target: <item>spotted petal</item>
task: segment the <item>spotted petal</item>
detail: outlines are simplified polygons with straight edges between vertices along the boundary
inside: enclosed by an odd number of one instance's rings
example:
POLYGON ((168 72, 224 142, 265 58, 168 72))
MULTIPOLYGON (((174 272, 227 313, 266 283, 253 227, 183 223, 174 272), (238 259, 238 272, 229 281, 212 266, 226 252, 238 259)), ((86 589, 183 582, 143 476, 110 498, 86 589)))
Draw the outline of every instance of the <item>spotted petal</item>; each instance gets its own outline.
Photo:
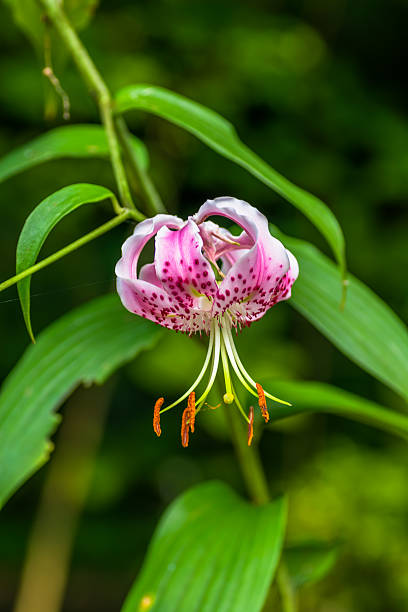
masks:
POLYGON ((213 315, 220 315, 228 309, 238 322, 246 323, 259 318, 276 302, 289 296, 290 287, 297 275, 297 263, 292 254, 294 270, 290 276, 290 258, 282 243, 270 234, 267 219, 256 209, 244 201, 231 198, 218 198, 214 200, 208 200, 200 209, 195 218, 197 223, 204 221, 208 216, 219 215, 226 217, 238 224, 244 229, 253 242, 252 248, 245 250, 225 251, 224 258, 228 272, 219 287, 214 306, 213 315))
POLYGON ((175 229, 182 227, 184 224, 184 220, 172 215, 159 214, 154 217, 143 221, 136 226, 133 235, 128 238, 124 243, 122 247, 122 257, 118 262, 115 269, 116 275, 120 278, 134 279, 137 278, 137 265, 140 254, 147 242, 158 232, 161 227, 166 226, 175 229))
POLYGON ((157 276, 170 295, 174 297, 179 304, 184 306, 187 310, 197 304, 197 300, 202 295, 211 298, 216 295, 218 288, 212 268, 208 261, 202 254, 203 242, 198 228, 195 222, 189 219, 183 228, 176 231, 172 231, 166 227, 161 228, 156 237, 155 264, 157 276))

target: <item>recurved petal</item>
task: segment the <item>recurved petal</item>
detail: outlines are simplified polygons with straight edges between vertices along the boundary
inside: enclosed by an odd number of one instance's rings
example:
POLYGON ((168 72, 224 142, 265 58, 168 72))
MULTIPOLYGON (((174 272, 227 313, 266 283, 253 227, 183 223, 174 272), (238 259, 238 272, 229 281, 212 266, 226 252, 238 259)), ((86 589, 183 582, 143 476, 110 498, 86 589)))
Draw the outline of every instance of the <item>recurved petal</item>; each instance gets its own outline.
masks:
POLYGON ((149 264, 145 264, 140 270, 139 275, 139 279, 147 282, 160 288, 163 288, 161 281, 158 279, 154 263, 149 264))
POLYGON ((281 283, 277 295, 278 299, 275 301, 279 301, 289 299, 291 296, 291 289, 294 283, 298 276, 299 272, 299 266, 297 260, 293 254, 288 250, 286 250, 290 265, 289 269, 281 283))
POLYGON ((133 280, 118 278, 117 283, 117 290, 123 305, 131 312, 155 322, 163 326, 171 328, 175 328, 175 320, 180 316, 180 308, 176 301, 164 291, 150 282, 138 279, 133 280))
POLYGON ((245 201, 230 197, 220 197, 213 200, 207 200, 200 208, 193 218, 196 223, 200 224, 206 220, 209 216, 222 216, 231 220, 244 229, 254 242, 258 239, 269 234, 268 222, 265 216, 258 210, 245 201))
POLYGON ((236 236, 224 228, 211 221, 205 221, 199 225, 200 234, 203 240, 204 249, 208 258, 212 261, 216 261, 226 253, 244 248, 246 249, 252 247, 254 243, 253 239, 244 231, 240 235, 236 236))
POLYGON ((197 303, 200 294, 209 297, 215 296, 218 288, 213 271, 209 263, 202 253, 203 242, 197 225, 190 218, 180 230, 172 231, 166 227, 161 228, 156 237, 155 262, 156 274, 168 293, 180 304, 189 308, 197 303))
POLYGON ((164 225, 174 229, 182 227, 184 223, 182 219, 172 215, 159 214, 154 217, 143 221, 136 226, 133 235, 128 238, 124 243, 122 247, 122 257, 118 262, 115 269, 116 275, 119 277, 129 279, 137 279, 137 265, 140 254, 146 244, 164 225))
POLYGON ((268 234, 258 239, 254 246, 246 251, 241 250, 225 255, 230 266, 225 277, 220 285, 215 304, 214 314, 219 314, 234 303, 244 306, 250 321, 263 315, 277 300, 276 295, 277 289, 283 283, 290 266, 289 260, 286 250, 280 241, 270 235, 268 230, 268 234))

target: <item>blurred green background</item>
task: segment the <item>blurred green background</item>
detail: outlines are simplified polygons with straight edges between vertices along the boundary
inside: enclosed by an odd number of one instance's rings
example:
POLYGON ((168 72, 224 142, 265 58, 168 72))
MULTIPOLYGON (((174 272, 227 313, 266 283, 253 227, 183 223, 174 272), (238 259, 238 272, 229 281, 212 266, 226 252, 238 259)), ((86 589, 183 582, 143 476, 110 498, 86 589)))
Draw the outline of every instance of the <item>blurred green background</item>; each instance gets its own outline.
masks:
MULTIPOLYGON (((380 295, 403 319, 407 320, 408 138, 405 68, 407 62, 406 27, 408 12, 406 0, 350 1, 295 0, 255 1, 104 0, 82 37, 113 91, 126 84, 146 82, 169 87, 217 110, 237 126, 241 138, 285 176, 330 203, 345 232, 350 269, 380 295)), ((61 409, 64 415, 72 413, 71 426, 61 443, 62 453, 46 507, 49 521, 42 526, 44 535, 50 526, 57 560, 62 547, 57 536, 74 528, 56 505, 57 525, 52 525, 54 499, 77 498, 71 472, 85 470, 87 448, 106 422, 85 508, 79 521, 62 609, 67 612, 114 612, 119 606, 138 570, 156 522, 165 506, 188 486, 209 478, 221 478, 245 494, 229 440, 203 423, 186 452, 179 444, 179 413, 172 411, 163 420, 164 435, 158 441, 151 431, 151 410, 156 397, 181 394, 201 366, 202 348, 189 338, 168 333, 153 352, 141 355, 101 391, 80 391, 61 409)), ((408 610, 408 470, 406 445, 389 435, 332 416, 301 417, 263 432, 260 450, 273 490, 290 490, 289 541, 316 539, 343 543, 336 569, 320 583, 304 587, 300 597, 300 612, 402 612, 408 610)), ((260 183, 177 128, 149 115, 128 115, 130 128, 146 142, 151 155, 151 173, 168 208, 185 216, 210 197, 232 194, 257 206, 286 233, 310 240, 327 252, 326 245, 306 219, 260 183)), ((326 381, 394 408, 402 401, 343 356, 286 303, 278 305, 237 341, 244 361, 257 378, 296 378, 326 381)), ((4 6, 0 4, 0 153, 5 153, 62 121, 60 110, 54 122, 44 120, 44 82, 41 63, 4 6)), ((32 308, 34 328, 39 330, 74 307, 114 289, 114 266, 131 225, 114 231, 34 277, 32 308)), ((0 226, 1 280, 13 275, 15 247, 23 222, 33 207, 49 194, 73 182, 95 182, 115 189, 111 171, 106 161, 65 161, 43 165, 0 185, 2 220, 0 226)), ((54 459, 9 501, 0 517, 0 611, 12 610, 40 494, 54 459)), ((0 294, 1 375, 5 376, 26 348, 28 341, 14 288, 0 294)), ((44 246, 44 256, 110 218, 109 204, 85 208, 60 224, 44 246)), ((73 122, 97 122, 96 110, 72 64, 58 75, 71 100, 73 122)), ((57 561, 39 590, 60 581, 57 561)), ((219 424, 214 412, 202 419, 219 424)))

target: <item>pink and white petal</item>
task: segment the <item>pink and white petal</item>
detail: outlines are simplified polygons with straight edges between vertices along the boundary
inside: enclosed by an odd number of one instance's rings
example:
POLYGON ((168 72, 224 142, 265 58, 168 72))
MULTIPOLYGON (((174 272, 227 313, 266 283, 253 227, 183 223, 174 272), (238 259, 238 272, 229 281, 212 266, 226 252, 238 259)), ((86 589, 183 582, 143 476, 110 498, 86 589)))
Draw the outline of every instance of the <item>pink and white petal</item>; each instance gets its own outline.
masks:
POLYGON ((183 227, 184 221, 176 216, 163 214, 159 214, 154 217, 143 221, 136 226, 134 232, 124 243, 122 247, 122 257, 116 265, 115 272, 118 277, 131 279, 137 277, 137 265, 140 254, 146 244, 164 225, 176 229, 183 227))
POLYGON ((157 276, 168 293, 182 306, 189 308, 196 304, 200 294, 210 297, 215 296, 218 288, 212 268, 208 261, 202 254, 203 243, 197 226, 190 218, 183 227, 175 232, 163 226, 156 235, 155 264, 157 276))
POLYGON ((290 267, 284 278, 282 280, 280 284, 279 289, 276 293, 276 302, 289 299, 291 296, 291 289, 294 283, 298 276, 299 272, 299 266, 297 260, 293 254, 288 250, 286 250, 290 264, 290 267))
POLYGON ((141 280, 117 279, 117 289, 123 305, 131 312, 143 317, 151 320, 163 326, 168 327, 168 321, 180 313, 180 308, 177 303, 163 290, 148 282, 141 280))
POLYGON ((247 305, 253 302, 255 311, 266 311, 270 306, 270 302, 274 297, 274 293, 289 269, 289 260, 284 246, 276 239, 269 234, 264 240, 260 240, 248 251, 242 251, 228 254, 231 263, 239 252, 240 253, 220 285, 214 308, 214 314, 219 314, 232 304, 243 303, 247 305))
POLYGON ((287 249, 286 248, 286 252, 288 256, 290 267, 288 273, 290 279, 292 283, 293 284, 298 277, 299 273, 299 265, 297 260, 295 256, 287 249))
POLYGON ((162 289, 163 289, 162 282, 158 278, 156 272, 155 263, 145 264, 140 270, 139 275, 139 279, 145 281, 162 289))
POLYGON ((175 301, 163 291, 151 284, 144 281, 138 280, 132 281, 118 278, 117 283, 117 290, 123 305, 131 312, 150 320, 162 326, 172 330, 185 332, 190 334, 202 331, 209 332, 211 319, 208 313, 195 309, 184 309, 175 301))
POLYGON ((222 216, 227 218, 239 225, 251 238, 255 242, 260 239, 269 235, 268 221, 264 215, 258 210, 245 201, 230 197, 220 197, 213 200, 207 200, 200 208, 193 218, 197 224, 202 224, 209 216, 222 216))
POLYGON ((209 260, 215 262, 226 252, 235 251, 244 248, 250 248, 253 246, 254 242, 250 236, 244 231, 238 236, 233 235, 226 229, 211 221, 205 221, 199 225, 200 234, 203 240, 203 244, 204 250, 209 260))

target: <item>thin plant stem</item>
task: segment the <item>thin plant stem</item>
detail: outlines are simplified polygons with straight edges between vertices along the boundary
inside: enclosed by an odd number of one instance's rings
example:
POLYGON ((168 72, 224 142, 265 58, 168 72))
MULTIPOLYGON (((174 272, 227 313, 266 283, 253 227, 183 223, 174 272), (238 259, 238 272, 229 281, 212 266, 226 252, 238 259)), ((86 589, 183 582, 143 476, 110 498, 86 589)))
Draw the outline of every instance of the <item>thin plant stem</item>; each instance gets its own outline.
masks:
POLYGON ((270 499, 267 483, 257 449, 247 445, 247 437, 245 429, 235 405, 225 406, 231 437, 237 456, 241 470, 241 472, 251 499, 257 504, 262 505, 268 503, 270 499))
MULTIPOLYGON (((270 500, 270 496, 264 470, 256 446, 247 446, 246 435, 240 418, 234 406, 230 405, 225 407, 231 436, 241 470, 241 472, 251 499, 257 504, 262 505, 267 504, 270 500)), ((297 606, 295 595, 285 564, 281 561, 276 573, 276 583, 279 593, 283 612, 296 612, 297 606)))
MULTIPOLYGON (((106 233, 126 220, 130 218, 135 218, 135 211, 125 210, 121 214, 92 231, 46 258, 0 284, 0 292, 17 283, 27 277, 51 264, 98 237, 106 233)), ((137 214, 137 220, 141 220, 137 214)))
POLYGON ((297 600, 295 591, 290 581, 290 577, 286 566, 281 562, 278 568, 276 579, 277 586, 279 591, 282 607, 283 612, 297 612, 297 600))
POLYGON ((122 203, 127 208, 136 210, 131 195, 129 186, 124 167, 122 162, 118 138, 115 129, 112 109, 113 103, 111 94, 106 84, 91 58, 65 14, 61 7, 61 3, 54 0, 38 0, 48 17, 55 27, 71 54, 79 70, 92 93, 95 97, 100 111, 101 119, 106 131, 109 147, 112 166, 122 203))
POLYGON ((148 214, 166 213, 166 211, 161 198, 147 171, 141 166, 140 161, 131 144, 130 133, 124 120, 122 117, 116 117, 115 122, 117 131, 121 145, 130 169, 141 192, 141 194, 146 204, 148 214))

